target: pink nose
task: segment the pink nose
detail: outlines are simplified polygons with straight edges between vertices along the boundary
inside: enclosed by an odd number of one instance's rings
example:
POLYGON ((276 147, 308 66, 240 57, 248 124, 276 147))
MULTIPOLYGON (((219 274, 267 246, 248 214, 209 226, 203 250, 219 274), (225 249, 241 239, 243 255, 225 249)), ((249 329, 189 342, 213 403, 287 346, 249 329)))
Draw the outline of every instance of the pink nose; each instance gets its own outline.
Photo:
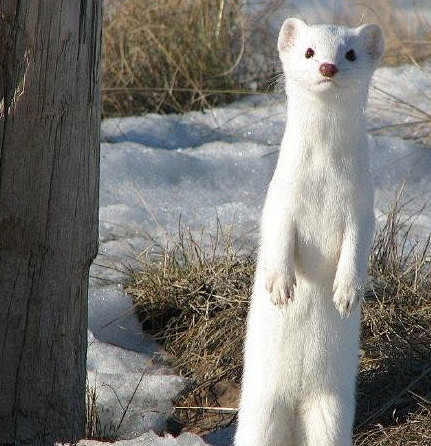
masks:
POLYGON ((336 65, 328 63, 322 63, 324 64, 320 65, 319 70, 323 76, 328 77, 333 77, 338 71, 338 67, 337 69, 336 65))

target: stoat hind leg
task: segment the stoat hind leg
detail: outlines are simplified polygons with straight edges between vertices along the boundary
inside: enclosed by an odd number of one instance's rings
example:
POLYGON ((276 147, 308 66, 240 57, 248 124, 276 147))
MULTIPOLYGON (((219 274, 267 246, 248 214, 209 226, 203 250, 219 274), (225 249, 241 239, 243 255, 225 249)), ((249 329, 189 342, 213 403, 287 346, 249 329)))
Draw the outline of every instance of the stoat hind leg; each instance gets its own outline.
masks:
POLYGON ((303 427, 305 435, 305 440, 301 445, 314 446, 352 446, 352 429, 354 418, 354 398, 353 393, 345 394, 333 392, 318 394, 313 399, 309 399, 302 409, 300 416, 300 423, 303 427))
POLYGON ((234 446, 284 446, 293 444, 293 431, 295 422, 293 413, 287 410, 285 403, 279 400, 280 395, 259 395, 256 394, 243 396, 241 403, 238 422, 238 426, 235 437, 234 446))

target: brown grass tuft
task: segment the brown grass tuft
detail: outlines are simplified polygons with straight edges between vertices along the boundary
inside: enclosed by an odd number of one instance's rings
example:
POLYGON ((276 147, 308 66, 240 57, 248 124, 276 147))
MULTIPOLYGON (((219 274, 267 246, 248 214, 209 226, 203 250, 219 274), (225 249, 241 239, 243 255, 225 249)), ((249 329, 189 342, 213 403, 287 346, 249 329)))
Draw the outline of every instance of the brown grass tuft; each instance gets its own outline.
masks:
POLYGON ((262 77, 270 77, 271 64, 260 62, 257 67, 250 59, 246 66, 244 62, 246 53, 251 56, 250 48, 246 48, 246 41, 250 42, 251 36, 241 0, 142 0, 108 0, 107 8, 110 12, 105 19, 104 36, 103 115, 155 112, 168 113, 202 109, 233 100, 245 91, 250 91, 250 83, 255 81, 257 89, 262 77))
MULTIPOLYGON (((242 365, 242 352, 246 316, 255 263, 253 254, 239 255, 233 248, 230 238, 218 237, 211 254, 205 253, 191 235, 182 233, 174 247, 165 250, 155 258, 147 254, 142 257, 143 266, 142 271, 134 275, 127 291, 134 297, 144 329, 155 335, 163 344, 172 357, 172 362, 177 372, 192 378, 195 386, 179 405, 183 407, 195 407, 191 410, 181 409, 176 412, 186 430, 202 433, 233 422, 236 415, 228 410, 221 413, 196 408, 227 406, 235 408, 242 365), (216 255, 223 242, 227 244, 224 255, 216 255)), ((411 445, 425 445, 431 436, 431 423, 427 417, 431 410, 431 296, 429 239, 421 244, 413 242, 410 233, 412 221, 401 218, 402 207, 397 201, 388 213, 385 223, 377 233, 370 261, 370 272, 373 278, 365 299, 363 319, 362 348, 358 388, 357 418, 355 432, 356 446, 411 445)))
POLYGON ((410 439, 422 437, 422 441, 431 438, 431 422, 423 424, 419 422, 431 409, 430 389, 431 385, 431 322, 430 237, 420 243, 415 241, 411 235, 411 229, 415 218, 405 219, 401 217, 402 207, 398 199, 388 213, 385 225, 377 232, 370 261, 370 272, 373 278, 370 289, 366 296, 363 314, 362 333, 364 354, 361 360, 358 391, 357 438, 356 445, 423 444, 428 443, 409 443, 410 439))
MULTIPOLYGON (((245 322, 254 269, 253 254, 238 254, 234 249, 229 236, 220 231, 212 243, 212 251, 210 255, 203 251, 190 233, 181 233, 177 242, 174 246, 160 254, 150 255, 144 252, 142 271, 134 275, 131 283, 127 290, 133 297, 144 329, 155 336, 163 345, 172 358, 172 364, 179 373, 194 380, 194 387, 181 404, 189 406, 217 406, 217 385, 222 382, 239 383, 242 369, 241 364, 245 322), (219 256, 219 249, 222 245, 224 254, 219 256)), ((199 430, 212 430, 213 417, 207 424, 207 419, 200 413, 183 411, 180 415, 181 421, 189 423, 199 430)))
POLYGON ((117 429, 114 425, 102 426, 99 415, 99 409, 97 405, 98 395, 96 388, 92 386, 91 387, 87 379, 86 390, 86 413, 85 436, 86 439, 92 439, 111 442, 117 438, 117 429))

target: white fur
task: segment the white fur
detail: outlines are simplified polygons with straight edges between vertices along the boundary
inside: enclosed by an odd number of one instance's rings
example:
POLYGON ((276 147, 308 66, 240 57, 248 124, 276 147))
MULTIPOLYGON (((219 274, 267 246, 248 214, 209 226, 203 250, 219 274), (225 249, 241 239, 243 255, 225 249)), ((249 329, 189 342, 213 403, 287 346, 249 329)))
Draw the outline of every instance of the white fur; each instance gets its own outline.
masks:
POLYGON ((370 78, 383 52, 383 40, 380 28, 375 25, 365 25, 355 29, 326 25, 310 26, 297 19, 287 19, 281 30, 278 45, 286 80, 286 90, 288 97, 287 124, 276 169, 268 191, 261 224, 261 245, 248 320, 245 350, 245 366, 235 446, 351 446, 355 401, 354 397, 359 347, 360 301, 367 276, 367 261, 374 229, 373 192, 369 170, 367 139, 364 114, 370 78), (327 81, 318 70, 322 62, 337 65, 338 73, 327 81), (353 48, 356 54, 356 61, 346 60, 345 53, 353 48), (303 57, 308 47, 316 51, 312 59, 303 57))

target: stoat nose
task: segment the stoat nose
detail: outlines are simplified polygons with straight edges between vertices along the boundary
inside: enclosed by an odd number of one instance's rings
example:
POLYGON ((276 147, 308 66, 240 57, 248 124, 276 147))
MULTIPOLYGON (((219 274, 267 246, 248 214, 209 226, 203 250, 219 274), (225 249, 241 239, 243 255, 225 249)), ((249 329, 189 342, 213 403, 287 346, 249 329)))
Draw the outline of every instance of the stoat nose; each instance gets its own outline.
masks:
POLYGON ((338 67, 337 69, 336 65, 329 63, 324 63, 320 65, 319 70, 322 75, 326 77, 333 77, 338 71, 338 67))

